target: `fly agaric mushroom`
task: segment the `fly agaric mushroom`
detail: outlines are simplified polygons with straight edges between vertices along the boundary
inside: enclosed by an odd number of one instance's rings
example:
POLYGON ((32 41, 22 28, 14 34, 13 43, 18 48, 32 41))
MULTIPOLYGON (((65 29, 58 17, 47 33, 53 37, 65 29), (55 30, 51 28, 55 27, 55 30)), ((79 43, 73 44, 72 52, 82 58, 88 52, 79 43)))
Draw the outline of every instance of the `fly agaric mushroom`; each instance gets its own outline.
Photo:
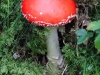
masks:
POLYGON ((76 15, 76 2, 75 4, 74 0, 23 0, 21 4, 21 7, 22 13, 27 20, 31 22, 36 24, 37 25, 45 27, 48 27, 49 31, 49 35, 47 37, 47 57, 50 62, 54 64, 55 64, 61 68, 63 67, 63 57, 60 51, 59 43, 58 39, 57 28, 60 26, 62 26, 72 21, 73 19, 76 15))

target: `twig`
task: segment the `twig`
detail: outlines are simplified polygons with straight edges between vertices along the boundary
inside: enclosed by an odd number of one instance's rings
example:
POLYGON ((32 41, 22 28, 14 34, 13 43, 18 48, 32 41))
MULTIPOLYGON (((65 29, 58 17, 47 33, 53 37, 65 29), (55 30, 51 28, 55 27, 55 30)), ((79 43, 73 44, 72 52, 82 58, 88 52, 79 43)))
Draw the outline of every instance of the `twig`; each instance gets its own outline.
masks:
POLYGON ((67 68, 67 64, 63 71, 61 75, 65 75, 64 74, 67 68))

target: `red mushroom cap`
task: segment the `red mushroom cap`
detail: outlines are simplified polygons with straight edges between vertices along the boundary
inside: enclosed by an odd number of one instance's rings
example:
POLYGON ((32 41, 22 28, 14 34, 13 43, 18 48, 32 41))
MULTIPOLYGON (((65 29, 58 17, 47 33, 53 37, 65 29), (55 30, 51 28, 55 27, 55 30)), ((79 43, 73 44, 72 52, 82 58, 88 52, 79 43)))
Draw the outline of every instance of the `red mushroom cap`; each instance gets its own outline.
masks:
POLYGON ((70 22, 76 15, 76 2, 75 4, 74 0, 23 0, 21 4, 21 9, 23 14, 26 19, 33 23, 36 23, 37 25, 44 26, 59 26, 64 25, 70 22))

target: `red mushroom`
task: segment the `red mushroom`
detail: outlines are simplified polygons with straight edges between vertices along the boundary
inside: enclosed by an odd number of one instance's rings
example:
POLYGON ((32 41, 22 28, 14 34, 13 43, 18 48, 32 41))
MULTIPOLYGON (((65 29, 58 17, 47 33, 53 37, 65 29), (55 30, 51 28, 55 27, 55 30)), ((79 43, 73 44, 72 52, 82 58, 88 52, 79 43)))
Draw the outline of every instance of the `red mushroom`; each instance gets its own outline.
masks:
POLYGON ((74 0, 23 0, 21 4, 21 9, 24 16, 27 20, 31 22, 36 24, 37 25, 45 27, 48 27, 50 32, 48 37, 47 38, 47 47, 48 51, 47 54, 48 52, 47 56, 50 62, 55 64, 61 68, 63 67, 63 59, 62 55, 60 51, 58 37, 57 30, 58 26, 61 26, 66 24, 70 22, 71 22, 76 15, 76 2, 75 4, 74 0))

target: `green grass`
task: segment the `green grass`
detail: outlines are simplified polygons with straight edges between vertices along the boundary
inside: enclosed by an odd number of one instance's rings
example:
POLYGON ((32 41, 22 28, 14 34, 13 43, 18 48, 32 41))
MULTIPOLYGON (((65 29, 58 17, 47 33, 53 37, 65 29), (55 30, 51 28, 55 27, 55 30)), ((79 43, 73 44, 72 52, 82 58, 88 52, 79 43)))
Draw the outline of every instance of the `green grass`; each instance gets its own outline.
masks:
POLYGON ((64 55, 63 53, 65 60, 67 66, 68 64, 67 70, 70 75, 99 75, 100 74, 100 70, 99 66, 100 68, 100 62, 99 64, 100 60, 99 61, 100 56, 97 54, 97 50, 91 46, 92 47, 81 47, 83 46, 79 47, 78 52, 79 50, 79 56, 76 55, 76 50, 67 44, 63 47, 63 50, 62 48, 64 55))
POLYGON ((14 60, 11 55, 12 54, 6 54, 8 55, 4 55, 1 59, 0 57, 0 65, 1 63, 0 68, 0 75, 44 75, 43 72, 44 74, 43 67, 40 65, 38 65, 40 64, 34 61, 29 60, 31 59, 21 60, 14 60))

